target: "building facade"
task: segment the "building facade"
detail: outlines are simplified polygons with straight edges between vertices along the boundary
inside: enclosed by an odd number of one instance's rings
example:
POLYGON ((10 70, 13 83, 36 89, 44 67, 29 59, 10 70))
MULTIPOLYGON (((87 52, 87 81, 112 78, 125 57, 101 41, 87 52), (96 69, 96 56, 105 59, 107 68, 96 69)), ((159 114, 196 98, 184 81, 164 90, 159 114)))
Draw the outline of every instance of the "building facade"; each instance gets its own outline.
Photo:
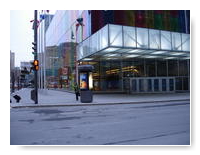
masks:
POLYGON ((14 70, 15 66, 15 53, 10 51, 10 71, 14 70))
POLYGON ((81 10, 77 11, 57 11, 52 20, 46 32, 46 62, 47 84, 49 87, 54 83, 53 87, 57 87, 70 89, 72 84, 77 80, 77 66, 83 64, 90 64, 94 66, 93 79, 93 90, 107 92, 149 93, 156 92, 174 92, 189 91, 190 87, 190 12, 187 10, 106 10, 81 10))

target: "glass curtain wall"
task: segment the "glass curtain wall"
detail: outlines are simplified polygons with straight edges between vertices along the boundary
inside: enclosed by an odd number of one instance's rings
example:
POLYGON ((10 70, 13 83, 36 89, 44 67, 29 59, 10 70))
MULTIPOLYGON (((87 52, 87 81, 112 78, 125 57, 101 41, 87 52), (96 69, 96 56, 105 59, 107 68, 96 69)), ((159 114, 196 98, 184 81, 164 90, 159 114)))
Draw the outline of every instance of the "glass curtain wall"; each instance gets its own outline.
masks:
POLYGON ((100 86, 100 90, 103 91, 112 91, 110 90, 120 91, 121 89, 122 82, 121 79, 122 79, 121 76, 121 68, 120 61, 101 61, 100 64, 101 68, 100 69, 100 82, 101 82, 100 86))
MULTIPOLYGON (((172 60, 150 59, 145 59, 131 58, 133 59, 117 60, 101 60, 90 62, 82 62, 85 64, 91 64, 93 65, 95 69, 93 73, 93 82, 94 90, 97 91, 125 91, 129 90, 130 86, 130 78, 139 77, 176 77, 176 90, 180 91, 189 90, 189 69, 188 65, 189 61, 187 60, 172 60)), ((163 80, 162 82, 167 82, 163 80)))
MULTIPOLYGON (((65 88, 72 89, 73 84, 76 80, 77 58, 76 51, 78 42, 81 42, 89 36, 91 35, 89 22, 90 16, 88 10, 58 10, 55 14, 46 32, 46 65, 47 87, 54 88, 65 88), (77 19, 83 19, 83 25, 78 24, 77 19)), ((84 49, 89 47, 89 42, 87 42, 87 46, 84 47, 84 49)))

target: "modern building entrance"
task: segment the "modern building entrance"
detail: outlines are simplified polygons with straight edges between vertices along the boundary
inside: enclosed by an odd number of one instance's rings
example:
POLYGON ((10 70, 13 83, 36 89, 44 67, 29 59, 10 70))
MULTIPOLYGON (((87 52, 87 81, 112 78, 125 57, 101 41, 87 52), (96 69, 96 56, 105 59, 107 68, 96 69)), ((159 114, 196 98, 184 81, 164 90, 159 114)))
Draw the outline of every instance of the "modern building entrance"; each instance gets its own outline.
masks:
POLYGON ((94 65, 94 86, 95 90, 106 91, 112 91, 110 92, 119 91, 129 93, 171 93, 189 91, 190 55, 190 34, 173 32, 172 31, 158 30, 153 29, 118 25, 108 24, 95 33, 77 45, 77 59, 80 64, 90 64, 94 65))
POLYGON ((149 93, 156 92, 154 93, 167 92, 175 92, 175 77, 141 77, 137 78, 131 78, 130 81, 130 93, 149 93))

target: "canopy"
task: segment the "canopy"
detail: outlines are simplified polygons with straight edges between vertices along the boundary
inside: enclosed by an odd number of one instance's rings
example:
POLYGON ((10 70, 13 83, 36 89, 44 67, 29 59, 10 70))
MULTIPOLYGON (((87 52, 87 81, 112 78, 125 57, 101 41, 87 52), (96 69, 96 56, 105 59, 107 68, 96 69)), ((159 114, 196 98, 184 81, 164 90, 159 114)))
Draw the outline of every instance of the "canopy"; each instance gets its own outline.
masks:
POLYGON ((89 61, 100 58, 103 59, 116 59, 141 58, 147 58, 170 59, 190 59, 190 34, 181 33, 168 31, 143 28, 126 26, 118 25, 108 24, 98 31, 86 39, 78 45, 77 50, 77 57, 79 61, 89 61))

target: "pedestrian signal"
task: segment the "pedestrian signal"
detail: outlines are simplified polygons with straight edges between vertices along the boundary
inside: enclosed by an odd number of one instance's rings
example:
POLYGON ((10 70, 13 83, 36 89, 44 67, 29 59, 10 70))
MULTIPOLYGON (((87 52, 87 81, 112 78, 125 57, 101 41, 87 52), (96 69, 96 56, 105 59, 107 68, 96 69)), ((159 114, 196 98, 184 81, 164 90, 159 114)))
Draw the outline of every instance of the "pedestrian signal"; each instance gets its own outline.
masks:
POLYGON ((33 62, 34 68, 34 70, 37 70, 35 71, 39 70, 39 61, 38 60, 34 60, 33 62))

